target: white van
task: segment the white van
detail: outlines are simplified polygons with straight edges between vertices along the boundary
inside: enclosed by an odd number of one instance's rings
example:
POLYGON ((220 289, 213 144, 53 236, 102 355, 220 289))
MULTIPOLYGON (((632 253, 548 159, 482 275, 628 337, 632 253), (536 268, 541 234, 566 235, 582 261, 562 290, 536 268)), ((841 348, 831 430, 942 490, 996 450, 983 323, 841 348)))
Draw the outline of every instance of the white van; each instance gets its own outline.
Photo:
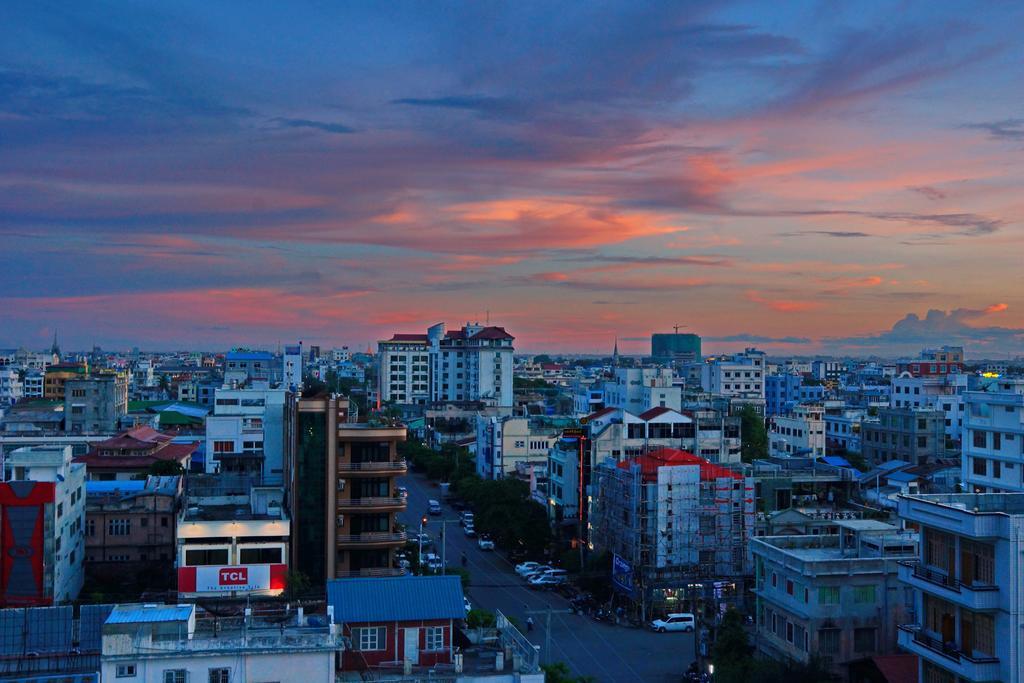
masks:
POLYGON ((440 504, 437 500, 431 499, 428 502, 428 513, 431 515, 439 515, 443 512, 440 504))
POLYGON ((695 618, 692 613, 673 613, 667 615, 665 619, 658 619, 651 622, 651 628, 655 631, 661 633, 673 631, 693 632, 696 626, 695 618))

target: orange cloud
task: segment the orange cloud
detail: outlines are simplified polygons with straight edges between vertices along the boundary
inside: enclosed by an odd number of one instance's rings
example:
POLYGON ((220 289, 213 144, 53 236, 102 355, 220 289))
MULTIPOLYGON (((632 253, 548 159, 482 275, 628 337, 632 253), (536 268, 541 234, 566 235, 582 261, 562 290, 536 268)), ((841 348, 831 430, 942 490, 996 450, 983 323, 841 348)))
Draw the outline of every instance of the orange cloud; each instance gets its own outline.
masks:
POLYGON ((984 313, 997 313, 1006 311, 1010 307, 1005 303, 997 303, 989 306, 984 309, 984 313))
POLYGON ((822 304, 818 302, 797 300, 781 299, 772 299, 764 296, 759 292, 755 290, 749 290, 744 294, 749 301, 762 304, 778 312, 790 313, 810 311, 821 307, 822 304))

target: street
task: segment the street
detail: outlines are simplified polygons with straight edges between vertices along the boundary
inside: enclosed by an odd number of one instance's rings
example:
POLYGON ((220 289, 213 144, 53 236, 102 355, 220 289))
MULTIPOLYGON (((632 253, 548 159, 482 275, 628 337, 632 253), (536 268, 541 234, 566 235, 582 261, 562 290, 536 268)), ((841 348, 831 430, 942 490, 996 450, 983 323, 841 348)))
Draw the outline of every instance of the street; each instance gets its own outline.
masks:
MULTIPOLYGON (((440 520, 451 520, 447 525, 447 566, 460 567, 462 553, 466 553, 471 579, 467 594, 474 607, 491 611, 498 609, 525 626, 528 611, 533 613, 534 630, 526 636, 541 649, 541 663, 564 662, 575 675, 585 675, 602 682, 638 681, 643 682, 677 681, 693 659, 693 635, 688 633, 658 634, 646 629, 595 622, 591 617, 569 613, 567 600, 555 592, 531 590, 519 576, 501 552, 480 551, 475 538, 467 538, 458 522, 458 513, 449 506, 442 503, 443 515, 428 517, 427 531, 441 555, 440 520), (546 615, 536 613, 551 608, 551 652, 544 652, 546 615)), ((441 499, 440 488, 417 472, 399 479, 399 484, 408 488, 408 508, 400 517, 413 535, 418 531, 421 517, 426 514, 428 499, 441 499)))

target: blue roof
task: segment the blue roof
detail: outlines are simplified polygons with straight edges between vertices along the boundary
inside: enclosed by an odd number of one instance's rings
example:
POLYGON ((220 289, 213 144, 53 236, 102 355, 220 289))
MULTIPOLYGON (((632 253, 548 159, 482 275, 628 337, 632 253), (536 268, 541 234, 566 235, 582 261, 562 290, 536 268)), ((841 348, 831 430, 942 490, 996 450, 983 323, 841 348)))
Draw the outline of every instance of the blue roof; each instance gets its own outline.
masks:
POLYGON ((354 623, 388 621, 406 621, 436 619, 461 619, 465 617, 465 606, 460 576, 455 575, 440 576, 416 576, 339 579, 329 581, 327 588, 328 603, 334 607, 335 620, 344 623, 354 623))
POLYGON ((211 412, 207 408, 176 402, 160 406, 155 409, 156 412, 173 411, 189 417, 194 417, 199 418, 207 416, 211 412))
POLYGON ((886 479, 888 480, 904 482, 911 482, 915 481, 919 478, 917 475, 904 471, 899 471, 886 475, 886 479))
POLYGON ((838 456, 824 456, 822 459, 825 463, 833 466, 850 468, 853 467, 845 458, 838 456))
POLYGON ((268 352, 252 351, 231 351, 226 354, 226 359, 235 361, 244 360, 272 360, 274 355, 268 352))
POLYGON ((115 606, 105 624, 120 624, 187 621, 195 609, 194 605, 125 604, 115 606))

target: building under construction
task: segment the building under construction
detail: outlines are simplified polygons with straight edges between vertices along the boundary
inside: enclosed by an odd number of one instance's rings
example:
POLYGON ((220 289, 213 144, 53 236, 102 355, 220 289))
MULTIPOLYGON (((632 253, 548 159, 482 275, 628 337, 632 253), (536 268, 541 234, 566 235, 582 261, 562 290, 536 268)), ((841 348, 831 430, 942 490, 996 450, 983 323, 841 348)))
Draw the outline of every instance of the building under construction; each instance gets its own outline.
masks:
POLYGON ((590 530, 591 545, 613 554, 612 580, 618 593, 626 599, 635 614, 645 620, 671 612, 692 611, 708 619, 742 597, 743 578, 752 573, 748 545, 754 526, 754 483, 749 477, 681 450, 663 448, 616 463, 609 458, 594 469, 593 477, 590 530))

